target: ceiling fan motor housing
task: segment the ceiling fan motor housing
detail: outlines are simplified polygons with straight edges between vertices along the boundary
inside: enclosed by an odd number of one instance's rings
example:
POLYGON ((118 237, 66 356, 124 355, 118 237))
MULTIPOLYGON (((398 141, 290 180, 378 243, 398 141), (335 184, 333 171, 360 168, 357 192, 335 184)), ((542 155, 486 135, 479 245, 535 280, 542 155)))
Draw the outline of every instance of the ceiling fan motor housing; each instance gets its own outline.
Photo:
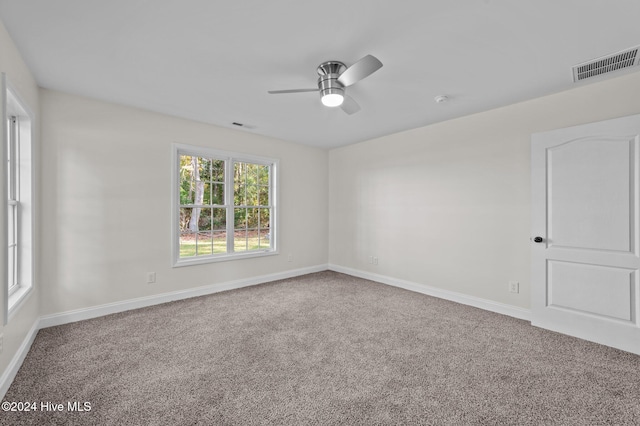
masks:
POLYGON ((317 69, 318 75, 319 73, 318 86, 321 97, 330 94, 338 94, 344 96, 344 87, 338 80, 339 76, 346 68, 344 63, 337 61, 328 61, 319 65, 317 69))

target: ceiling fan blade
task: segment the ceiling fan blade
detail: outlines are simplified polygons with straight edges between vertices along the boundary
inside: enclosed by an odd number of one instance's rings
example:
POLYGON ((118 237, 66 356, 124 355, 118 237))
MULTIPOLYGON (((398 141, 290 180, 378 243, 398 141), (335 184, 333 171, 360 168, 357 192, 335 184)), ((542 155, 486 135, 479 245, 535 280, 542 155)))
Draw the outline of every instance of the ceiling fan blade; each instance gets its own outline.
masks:
POLYGON ((349 86, 367 77, 382 67, 383 65, 377 58, 371 55, 367 55, 349 67, 339 76, 338 81, 340 83, 345 87, 349 86))
POLYGON ((318 87, 313 89, 294 89, 284 90, 268 91, 269 94, 281 94, 292 93, 311 92, 315 92, 319 91, 318 87))
POLYGON ((344 98, 343 102, 341 105, 342 110, 349 115, 351 115, 357 112, 361 109, 359 105, 354 99, 347 95, 345 95, 344 98))

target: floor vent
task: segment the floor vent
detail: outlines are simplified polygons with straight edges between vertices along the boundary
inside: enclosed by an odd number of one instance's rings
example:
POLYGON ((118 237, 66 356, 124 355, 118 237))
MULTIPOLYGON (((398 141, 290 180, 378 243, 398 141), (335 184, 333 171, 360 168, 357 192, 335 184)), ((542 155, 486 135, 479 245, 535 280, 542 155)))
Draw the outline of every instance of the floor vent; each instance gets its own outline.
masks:
POLYGON ((604 57, 598 58, 589 62, 577 65, 573 67, 573 73, 574 83, 582 80, 629 67, 640 65, 640 57, 638 53, 640 46, 633 48, 604 57))

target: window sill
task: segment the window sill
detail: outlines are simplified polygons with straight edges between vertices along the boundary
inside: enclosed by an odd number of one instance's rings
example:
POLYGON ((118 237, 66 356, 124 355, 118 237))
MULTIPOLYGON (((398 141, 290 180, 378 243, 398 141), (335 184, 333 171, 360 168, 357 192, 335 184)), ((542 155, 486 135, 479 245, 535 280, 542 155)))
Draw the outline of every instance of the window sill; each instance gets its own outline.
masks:
POLYGON ((272 250, 266 251, 244 253, 237 253, 224 255, 206 256, 180 259, 174 262, 173 267, 180 267, 203 264, 229 261, 253 258, 269 256, 280 254, 277 250, 272 250))
POLYGON ((10 295, 8 299, 8 315, 7 322, 11 320, 11 319, 20 308, 26 301, 31 294, 34 286, 27 287, 23 286, 17 290, 10 295))

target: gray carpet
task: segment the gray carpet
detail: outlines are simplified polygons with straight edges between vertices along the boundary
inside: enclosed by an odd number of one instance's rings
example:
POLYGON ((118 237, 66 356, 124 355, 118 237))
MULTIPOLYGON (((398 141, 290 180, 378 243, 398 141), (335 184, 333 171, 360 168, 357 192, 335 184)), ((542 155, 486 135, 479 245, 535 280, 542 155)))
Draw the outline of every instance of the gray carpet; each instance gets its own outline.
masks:
POLYGON ((41 330, 4 401, 48 401, 65 404, 65 412, 0 413, 1 424, 24 425, 289 425, 428 424, 441 425, 640 424, 640 356, 532 327, 527 322, 337 273, 325 272, 138 310, 41 330), (91 411, 67 413, 67 401, 90 402, 91 411))

